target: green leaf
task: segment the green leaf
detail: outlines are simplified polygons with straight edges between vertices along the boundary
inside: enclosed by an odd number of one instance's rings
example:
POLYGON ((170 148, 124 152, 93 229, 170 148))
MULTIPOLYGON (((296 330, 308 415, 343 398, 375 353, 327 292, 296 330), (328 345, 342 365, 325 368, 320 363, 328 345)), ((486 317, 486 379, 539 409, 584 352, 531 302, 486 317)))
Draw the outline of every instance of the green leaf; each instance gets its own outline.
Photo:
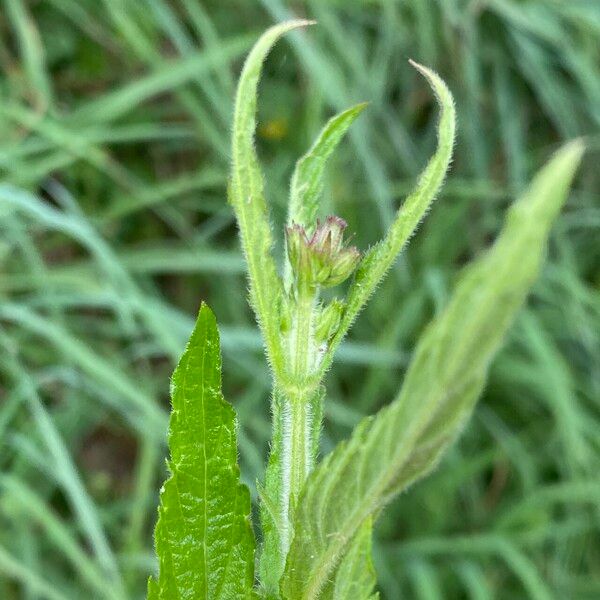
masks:
POLYGON ((158 578, 149 580, 148 594, 151 600, 205 599, 253 598, 254 564, 254 539, 250 523, 250 497, 248 489, 240 483, 237 456, 234 409, 224 400, 221 391, 221 362, 218 332, 213 312, 203 303, 190 340, 172 378, 172 410, 169 429, 170 469, 171 474, 161 490, 159 516, 155 531, 155 540, 160 569, 158 578))
POLYGON ((376 575, 371 556, 372 534, 372 519, 367 519, 361 526, 348 548, 336 572, 335 578, 328 582, 319 596, 320 600, 368 600, 375 599, 379 596, 373 593, 376 583, 376 575))
POLYGON ((378 514, 385 504, 411 483, 431 470, 443 452, 459 433, 482 389, 489 364, 536 277, 543 259, 549 230, 563 203, 583 152, 583 145, 577 140, 564 147, 538 174, 521 200, 510 209, 501 235, 489 251, 465 270, 446 309, 431 323, 419 342, 398 398, 376 416, 362 421, 348 441, 336 448, 313 472, 304 489, 297 514, 293 541, 288 558, 283 583, 285 597, 306 600, 317 599, 339 569, 340 562, 363 524, 378 514))
POLYGON ((320 196, 323 190, 323 173, 327 162, 348 130, 350 126, 368 104, 360 103, 331 118, 321 131, 316 141, 310 149, 297 163, 291 181, 291 192, 288 219, 288 224, 296 223, 306 228, 314 226, 317 216, 320 196))
POLYGON ((371 248, 364 256, 358 267, 347 296, 347 306, 338 331, 330 343, 321 368, 323 373, 328 369, 332 362, 335 351, 361 310, 373 293, 425 215, 440 189, 451 161, 455 134, 455 111, 453 97, 445 84, 437 74, 423 66, 411 61, 409 62, 426 78, 434 92, 440 108, 440 116, 438 128, 438 143, 436 152, 420 176, 416 188, 406 199, 398 211, 397 217, 383 240, 371 248))
POLYGON ((310 24, 310 21, 296 20, 276 25, 265 32, 257 42, 246 59, 237 88, 233 124, 232 151, 232 170, 229 193, 229 199, 235 213, 239 229, 241 242, 248 268, 250 301, 262 331, 269 360, 276 374, 284 372, 284 360, 281 343, 279 316, 279 303, 282 297, 282 286, 271 251, 273 240, 266 201, 264 195, 264 182, 254 145, 256 124, 257 89, 264 59, 276 40, 290 30, 310 24))

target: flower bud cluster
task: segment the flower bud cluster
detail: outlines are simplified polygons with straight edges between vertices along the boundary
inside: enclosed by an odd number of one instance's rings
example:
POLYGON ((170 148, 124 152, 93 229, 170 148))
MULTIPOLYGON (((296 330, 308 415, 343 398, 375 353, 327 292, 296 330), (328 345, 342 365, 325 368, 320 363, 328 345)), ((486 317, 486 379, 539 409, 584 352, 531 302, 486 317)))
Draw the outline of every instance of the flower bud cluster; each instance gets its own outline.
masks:
POLYGON ((294 224, 286 228, 287 246, 288 257, 291 265, 295 280, 299 288, 306 287, 313 288, 318 286, 327 287, 333 287, 345 281, 354 271, 360 259, 360 253, 356 247, 344 247, 343 232, 347 225, 343 219, 335 216, 329 216, 323 224, 318 223, 310 239, 303 226, 294 224))

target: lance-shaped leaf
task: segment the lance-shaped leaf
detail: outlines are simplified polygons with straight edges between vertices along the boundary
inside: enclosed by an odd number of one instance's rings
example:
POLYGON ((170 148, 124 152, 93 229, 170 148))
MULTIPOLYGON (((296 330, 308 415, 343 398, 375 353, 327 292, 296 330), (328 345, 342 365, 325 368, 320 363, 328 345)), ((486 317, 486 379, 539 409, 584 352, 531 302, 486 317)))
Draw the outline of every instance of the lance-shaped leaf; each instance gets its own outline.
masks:
POLYGON ((254 577, 254 539, 250 523, 250 497, 248 489, 240 483, 237 456, 234 409, 224 400, 221 391, 221 362, 218 331, 213 313, 203 304, 190 340, 172 378, 172 410, 169 427, 170 469, 171 474, 161 490, 159 516, 155 532, 155 540, 160 569, 158 579, 149 579, 149 600, 212 599, 252 598, 254 577))
POLYGON ((511 208, 500 236, 494 245, 484 256, 468 267, 459 281, 447 308, 431 323, 419 342, 398 399, 374 417, 363 421, 348 440, 332 452, 310 476, 300 500, 294 534, 282 585, 285 598, 316 600, 335 575, 342 558, 364 523, 375 516, 391 498, 434 467, 442 452, 458 434, 482 389, 488 366, 535 279, 542 261, 551 224, 562 206, 583 151, 581 142, 573 142, 558 152, 536 177, 522 199, 511 208))
POLYGON ((455 134, 455 111, 453 97, 445 84, 437 74, 423 66, 411 61, 413 66, 427 79, 436 97, 441 111, 438 128, 438 145, 435 153, 420 176, 416 188, 406 199, 398 211, 396 218, 383 240, 371 248, 364 256, 357 269, 355 276, 348 293, 347 306, 338 331, 332 340, 322 363, 322 372, 326 371, 331 364, 335 351, 355 319, 375 290, 425 215, 440 189, 451 161, 455 134))
POLYGON ((232 169, 229 193, 229 199, 234 209, 239 229, 242 247, 245 255, 249 274, 250 301, 262 331, 266 346, 267 354, 275 373, 282 373, 284 365, 280 339, 278 301, 282 293, 282 286, 271 251, 273 240, 264 193, 264 182, 254 145, 256 124, 257 88, 264 60, 272 45, 287 31, 310 24, 309 21, 297 20, 283 23, 267 30, 257 42, 246 59, 237 88, 234 113, 232 147, 232 169))
POLYGON ((320 196, 323 191, 323 173, 327 162, 354 121, 366 107, 368 103, 361 103, 346 110, 330 119, 324 127, 312 147, 297 163, 291 181, 290 202, 288 216, 288 225, 298 224, 306 228, 313 227, 317 217, 320 196))

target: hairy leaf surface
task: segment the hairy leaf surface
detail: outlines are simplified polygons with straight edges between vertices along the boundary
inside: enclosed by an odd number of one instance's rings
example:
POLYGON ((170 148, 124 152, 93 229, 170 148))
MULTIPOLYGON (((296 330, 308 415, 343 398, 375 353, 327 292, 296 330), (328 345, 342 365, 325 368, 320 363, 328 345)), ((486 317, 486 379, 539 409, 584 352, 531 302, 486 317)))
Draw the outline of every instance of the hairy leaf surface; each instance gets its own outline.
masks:
POLYGON ((411 61, 412 65, 426 78, 434 92, 440 108, 440 116, 438 128, 438 145, 435 153, 420 176, 416 188, 406 199, 398 211, 396 218, 384 239, 370 249, 364 256, 358 267, 347 296, 347 306, 338 331, 331 342, 322 364, 322 372, 326 371, 331 364, 336 349, 359 313, 371 296, 427 212, 440 189, 451 161, 455 134, 456 121, 453 97, 444 82, 437 74, 423 66, 411 61))
POLYGON ((536 177, 522 199, 511 208, 500 236, 488 252, 465 270, 446 309, 431 323, 419 342, 398 398, 374 417, 362 421, 348 441, 336 448, 311 475, 302 494, 295 525, 295 535, 288 557, 283 583, 284 597, 304 600, 317 599, 344 563, 343 557, 365 522, 374 517, 391 498, 434 467, 441 454, 458 434, 479 395, 484 383, 488 366, 535 279, 542 261, 551 224, 562 206, 583 151, 581 142, 573 142, 558 152, 536 177))
POLYGON ((232 173, 228 198, 234 209, 240 233, 241 244, 245 255, 249 274, 250 301, 262 331, 269 359, 276 374, 283 372, 284 368, 280 338, 278 305, 282 295, 282 286, 271 251, 273 240, 266 201, 264 195, 264 182, 254 145, 254 137, 256 126, 257 89, 264 60, 272 45, 285 33, 293 29, 310 24, 310 21, 296 20, 276 25, 265 32, 255 45, 245 61, 237 89, 234 113, 232 148, 232 173))
POLYGON ((373 592, 376 585, 376 575, 371 556, 372 536, 372 519, 367 519, 361 526, 349 546, 336 571, 335 577, 327 583, 320 595, 320 600, 375 600, 379 595, 373 592))
POLYGON ((297 163, 292 178, 288 224, 296 223, 305 227, 312 227, 316 221, 320 196, 323 190, 323 173, 327 162, 348 130, 350 126, 368 104, 361 103, 346 110, 330 119, 324 127, 312 147, 297 163))
POLYGON ((186 599, 229 600, 235 598, 251 598, 254 575, 254 539, 250 523, 250 497, 248 489, 240 483, 237 456, 234 409, 224 400, 221 391, 221 362, 218 331, 213 313, 203 304, 189 342, 172 378, 172 410, 169 429, 170 469, 171 474, 161 490, 159 516, 155 532, 155 540, 160 569, 158 578, 149 580, 149 600, 173 600, 186 599))

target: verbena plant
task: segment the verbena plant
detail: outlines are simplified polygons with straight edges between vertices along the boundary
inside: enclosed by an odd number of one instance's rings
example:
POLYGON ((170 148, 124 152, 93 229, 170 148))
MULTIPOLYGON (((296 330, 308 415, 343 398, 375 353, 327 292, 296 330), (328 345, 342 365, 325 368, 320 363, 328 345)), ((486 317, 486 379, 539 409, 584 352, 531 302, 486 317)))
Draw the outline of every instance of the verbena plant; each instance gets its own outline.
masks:
POLYGON ((420 177, 413 193, 405 200, 385 238, 363 254, 343 242, 345 223, 336 216, 318 219, 325 164, 364 105, 355 106, 329 120, 309 152, 298 161, 292 177, 282 276, 272 255, 273 237, 254 140, 257 90, 262 64, 270 48, 282 34, 310 22, 292 21, 270 28, 257 42, 246 61, 239 81, 234 112, 230 201, 235 213, 248 269, 250 301, 262 333, 273 380, 272 398, 273 438, 264 481, 259 484, 261 541, 258 553, 252 526, 250 494, 238 477, 235 411, 222 397, 219 339, 215 319, 209 308, 203 304, 189 342, 172 378, 172 411, 169 430, 170 476, 161 491, 155 538, 160 567, 158 576, 149 580, 149 599, 208 598, 212 600, 246 598, 359 600, 377 597, 375 575, 370 556, 373 520, 396 495, 432 470, 461 430, 483 388, 489 364, 536 277, 544 255, 549 230, 564 201, 583 152, 582 142, 573 141, 554 155, 511 209, 495 245, 464 271, 445 310, 434 319, 419 340, 398 397, 376 415, 362 420, 348 439, 318 463, 318 449, 325 392, 323 380, 346 333, 426 213, 441 186, 452 157, 456 117, 451 93, 436 74, 413 61, 412 65, 428 80, 440 106, 437 150, 420 177), (345 298, 323 302, 320 290, 341 284, 350 278, 345 298))

